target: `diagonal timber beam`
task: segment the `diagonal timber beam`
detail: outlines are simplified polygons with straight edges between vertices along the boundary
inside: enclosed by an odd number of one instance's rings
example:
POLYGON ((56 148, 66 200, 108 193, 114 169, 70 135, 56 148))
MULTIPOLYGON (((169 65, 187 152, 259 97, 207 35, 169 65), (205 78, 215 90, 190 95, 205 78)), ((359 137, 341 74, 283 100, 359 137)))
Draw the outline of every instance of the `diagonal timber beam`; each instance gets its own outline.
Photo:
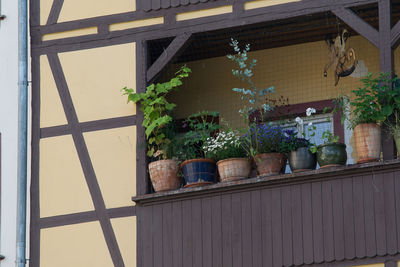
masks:
POLYGON ((399 20, 391 30, 391 47, 394 49, 396 49, 400 42, 400 22, 399 20))
POLYGON ((152 65, 148 70, 147 73, 147 82, 151 81, 176 55, 188 41, 191 35, 191 33, 184 33, 182 34, 177 36, 171 43, 164 51, 160 56, 152 65))
POLYGON ((366 22, 358 16, 352 11, 348 9, 344 8, 337 8, 332 10, 333 13, 347 24, 354 30, 364 37, 374 45, 379 48, 379 32, 366 22))

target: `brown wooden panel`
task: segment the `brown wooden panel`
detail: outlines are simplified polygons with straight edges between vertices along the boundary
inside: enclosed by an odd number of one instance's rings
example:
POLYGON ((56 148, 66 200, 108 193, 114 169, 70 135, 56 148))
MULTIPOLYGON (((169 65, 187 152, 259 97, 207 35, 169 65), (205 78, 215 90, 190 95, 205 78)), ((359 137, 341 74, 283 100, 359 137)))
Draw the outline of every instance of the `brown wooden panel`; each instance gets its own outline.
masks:
POLYGON ((262 219, 262 236, 263 266, 266 267, 273 266, 273 254, 272 231, 272 209, 271 196, 272 198, 271 190, 267 189, 261 191, 261 197, 262 219))
POLYGON ((342 184, 342 180, 333 180, 332 183, 332 190, 333 212, 334 246, 335 256, 335 260, 343 260, 344 258, 344 229, 343 220, 344 222, 343 213, 343 201, 342 184))
POLYGON ((172 243, 173 251, 172 249, 173 266, 176 267, 183 267, 182 258, 183 257, 182 252, 183 247, 182 246, 183 229, 182 220, 182 202, 173 202, 172 207, 172 243))
POLYGON ((173 7, 186 6, 190 4, 194 4, 203 3, 211 1, 217 1, 215 0, 140 0, 140 6, 142 10, 148 12, 153 10, 166 9, 173 7))
POLYGON ((350 259, 354 263, 358 260, 377 259, 377 252, 382 259, 399 253, 397 242, 398 223, 397 216, 400 203, 400 176, 395 172, 381 172, 376 174, 359 175, 295 184, 278 184, 273 187, 220 193, 202 194, 180 200, 157 202, 139 209, 140 232, 142 231, 143 262, 146 266, 233 266, 238 267, 319 265, 334 266, 348 266, 343 262, 350 259))
POLYGON ((172 260, 173 252, 173 248, 172 244, 173 238, 171 228, 172 230, 172 203, 166 203, 162 205, 162 242, 163 250, 162 248, 163 254, 163 266, 166 267, 173 267, 173 258, 172 260))
POLYGON ((314 262, 319 263, 323 262, 324 258, 324 234, 323 227, 322 204, 322 185, 319 181, 318 183, 312 183, 312 204, 313 212, 312 210, 313 226, 313 238, 314 258, 314 262))
POLYGON ((222 217, 221 206, 221 196, 217 195, 217 196, 212 197, 212 205, 211 209, 212 223, 212 260, 213 266, 222 266, 222 254, 223 256, 222 249, 222 229, 223 225, 222 224, 222 220, 221 215, 222 217))
POLYGON ((384 185, 383 181, 384 177, 383 174, 378 174, 373 176, 374 190, 374 199, 375 221, 376 239, 377 255, 381 256, 386 254, 387 251, 386 246, 386 233, 385 210, 385 198, 384 185))
POLYGON ((355 256, 355 238, 354 225, 353 192, 353 181, 351 178, 347 178, 342 181, 343 195, 343 211, 344 217, 343 216, 344 229, 344 241, 345 259, 353 259, 355 256))
POLYGON ((376 244, 375 223, 374 200, 374 183, 372 175, 368 175, 363 177, 364 210, 365 222, 365 231, 366 253, 367 256, 372 257, 376 255, 376 244))
POLYGON ((385 213, 386 231, 387 249, 388 254, 392 255, 397 252, 397 235, 392 233, 396 233, 397 229, 396 224, 396 211, 395 188, 394 177, 393 173, 389 173, 385 175, 383 181, 384 183, 385 213))
MULTIPOLYGON (((295 185, 291 187, 291 201, 292 225, 293 247, 293 263, 296 265, 300 265, 304 263, 304 259, 303 254, 304 256, 303 241, 303 235, 302 231, 303 227, 302 222, 302 204, 301 185, 295 185)), ((312 243, 311 246, 312 248, 312 243)))
MULTIPOLYGON (((242 230, 241 228, 242 236, 242 262, 245 263, 249 267, 253 267, 252 252, 252 222, 251 224, 252 216, 251 193, 252 192, 244 192, 240 194, 241 198, 241 212, 242 230)), ((238 265, 241 266, 243 265, 238 265)))
POLYGON ((261 201, 261 197, 260 190, 251 192, 251 229, 252 251, 252 259, 254 267, 263 265, 262 260, 262 220, 261 201))
POLYGON ((232 226, 231 199, 231 195, 223 195, 221 199, 221 210, 222 216, 221 220, 222 220, 221 226, 222 230, 222 262, 224 267, 230 267, 233 265, 232 262, 232 235, 231 237, 232 230, 232 226))
POLYGON ((303 246, 303 257, 304 263, 309 264, 314 263, 313 240, 313 220, 312 211, 313 213, 312 206, 312 197, 311 184, 301 184, 301 194, 302 200, 301 198, 302 210, 302 230, 303 236, 302 234, 303 240, 302 238, 303 246))
POLYGON ((192 224, 193 246, 193 267, 201 267, 202 265, 202 221, 201 216, 202 218, 202 212, 201 199, 196 199, 192 200, 192 220, 191 224, 192 224))
POLYGON ((201 218, 202 224, 202 251, 203 267, 212 267, 212 238, 213 240, 212 233, 212 210, 211 208, 213 204, 211 199, 212 198, 209 197, 202 199, 202 214, 201 218))
POLYGON ((232 226, 232 230, 231 234, 232 242, 232 266, 235 267, 241 266, 242 262, 242 233, 241 210, 241 198, 240 194, 233 194, 232 197, 232 222, 231 220, 232 226))

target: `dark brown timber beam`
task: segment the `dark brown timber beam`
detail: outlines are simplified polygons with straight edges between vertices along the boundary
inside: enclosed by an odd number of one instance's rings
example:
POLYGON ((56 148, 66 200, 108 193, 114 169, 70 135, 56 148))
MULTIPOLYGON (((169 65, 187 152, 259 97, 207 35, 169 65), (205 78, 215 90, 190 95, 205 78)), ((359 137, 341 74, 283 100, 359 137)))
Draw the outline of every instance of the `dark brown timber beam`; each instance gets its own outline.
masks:
POLYGON ((190 33, 184 33, 182 34, 177 36, 160 56, 152 65, 148 70, 147 73, 147 81, 149 82, 172 60, 188 41, 191 35, 190 33))
POLYGON ((376 30, 352 11, 348 9, 344 8, 337 8, 332 10, 333 13, 347 24, 354 30, 364 37, 374 45, 379 48, 379 34, 377 30, 376 30))
MULTIPOLYGON (((380 72, 394 72, 394 52, 392 48, 391 41, 391 5, 390 0, 380 0, 378 5, 379 9, 379 40, 380 62, 380 72)), ((396 151, 395 152, 394 141, 387 128, 383 127, 382 137, 382 141, 383 159, 386 160, 394 159, 396 151)))

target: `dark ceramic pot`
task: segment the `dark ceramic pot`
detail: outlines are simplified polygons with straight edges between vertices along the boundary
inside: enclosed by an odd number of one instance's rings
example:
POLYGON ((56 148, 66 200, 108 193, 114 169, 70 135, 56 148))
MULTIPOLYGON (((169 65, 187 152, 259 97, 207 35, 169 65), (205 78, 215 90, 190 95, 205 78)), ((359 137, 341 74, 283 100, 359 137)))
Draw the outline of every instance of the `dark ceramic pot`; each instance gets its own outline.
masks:
POLYGON ((289 154, 289 164, 292 172, 299 172, 304 171, 313 170, 316 168, 317 160, 316 153, 311 153, 308 147, 300 147, 295 151, 291 151, 289 154))
POLYGON ((211 159, 199 158, 201 159, 195 159, 187 160, 181 163, 181 167, 184 177, 186 183, 185 187, 198 186, 215 183, 216 181, 217 167, 215 161, 211 159))
POLYGON ((347 160, 346 145, 342 143, 329 143, 318 146, 317 153, 317 159, 319 164, 321 168, 342 165, 346 165, 347 160))

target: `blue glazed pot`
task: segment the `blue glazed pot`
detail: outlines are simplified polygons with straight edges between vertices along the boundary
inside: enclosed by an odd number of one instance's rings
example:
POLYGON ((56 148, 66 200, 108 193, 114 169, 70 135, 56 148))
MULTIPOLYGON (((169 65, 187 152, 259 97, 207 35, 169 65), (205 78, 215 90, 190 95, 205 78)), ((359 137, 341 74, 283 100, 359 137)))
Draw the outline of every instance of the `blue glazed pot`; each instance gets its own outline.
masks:
POLYGON ((185 187, 198 186, 215 183, 216 179, 217 169, 215 160, 202 158, 200 159, 195 159, 187 160, 181 163, 181 167, 184 177, 186 183, 185 187))

